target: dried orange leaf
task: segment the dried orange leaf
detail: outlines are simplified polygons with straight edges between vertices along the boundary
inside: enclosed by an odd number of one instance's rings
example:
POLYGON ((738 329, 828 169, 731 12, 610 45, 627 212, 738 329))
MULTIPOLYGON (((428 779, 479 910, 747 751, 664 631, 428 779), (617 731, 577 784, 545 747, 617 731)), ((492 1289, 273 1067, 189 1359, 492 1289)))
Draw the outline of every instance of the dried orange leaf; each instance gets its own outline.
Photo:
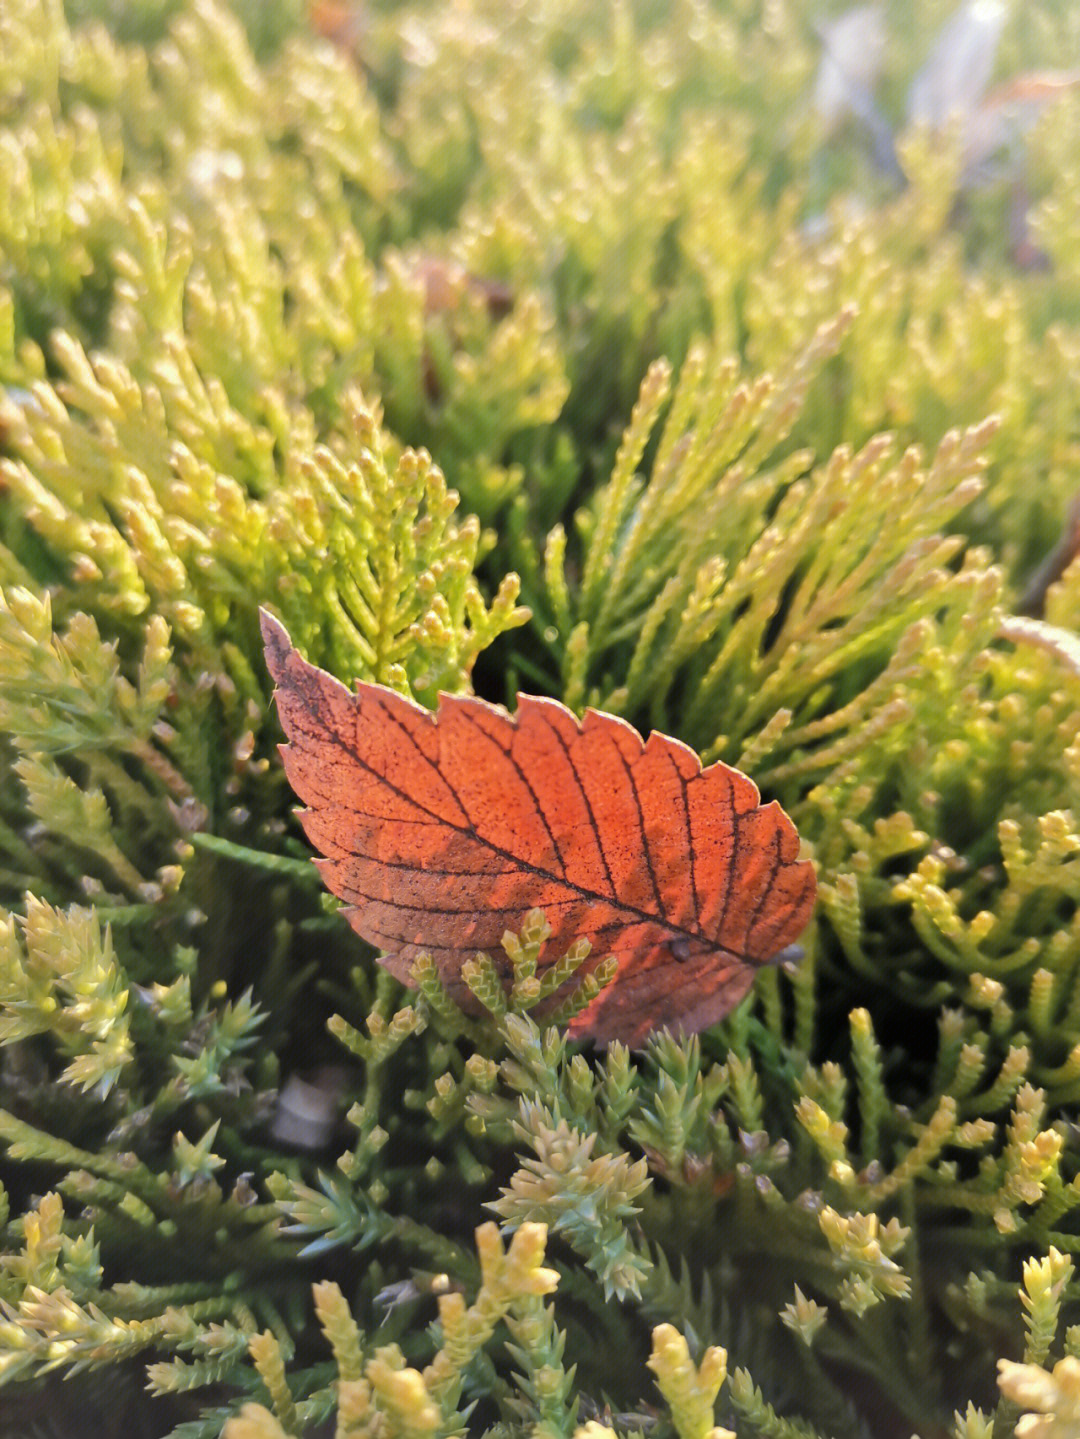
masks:
POLYGON ((300 815, 327 887, 347 903, 352 928, 385 953, 381 962, 408 985, 416 956, 430 954, 450 995, 466 1010, 476 1009, 461 966, 478 951, 488 951, 509 988, 511 967, 500 942, 534 907, 543 910, 552 929, 548 965, 575 939, 588 938, 593 950, 578 978, 610 953, 619 961, 615 979, 571 1022, 574 1037, 639 1045, 658 1027, 694 1032, 720 1019, 749 991, 755 972, 793 942, 807 923, 816 893, 813 866, 799 861, 796 829, 776 802, 760 805, 758 789, 745 775, 719 762, 703 769, 696 753, 677 740, 653 732, 646 743, 623 719, 591 710, 580 720, 555 700, 520 696, 516 716, 476 698, 442 695, 435 715, 383 686, 358 682, 354 693, 297 654, 281 624, 264 612, 263 632, 282 725, 290 742, 281 749, 292 788, 307 807, 300 815))

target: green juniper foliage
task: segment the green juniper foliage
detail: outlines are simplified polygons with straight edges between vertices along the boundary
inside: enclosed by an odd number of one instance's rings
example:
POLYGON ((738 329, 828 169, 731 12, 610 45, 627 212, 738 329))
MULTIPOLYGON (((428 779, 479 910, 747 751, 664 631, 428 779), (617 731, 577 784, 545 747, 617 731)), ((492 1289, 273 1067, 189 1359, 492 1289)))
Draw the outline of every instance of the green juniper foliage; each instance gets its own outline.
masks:
MULTIPOLYGON (((889 0, 876 102, 897 133, 895 169, 879 164, 853 116, 830 130, 813 100, 823 23, 844 7, 801 0, 630 0, 589 8, 559 0, 259 5, 255 0, 4 0, 0 29, 0 1434, 249 1439, 407 1439, 448 1435, 986 1439, 1075 1433, 1080 1386, 1080 569, 1071 508, 1080 480, 1080 92, 1072 84, 970 184, 958 132, 904 128, 906 96, 943 23, 939 4, 889 0), (550 932, 540 912, 503 941, 513 981, 485 954, 465 966, 484 1017, 462 1015, 423 960, 403 992, 322 895, 275 748, 280 737, 258 641, 258 606, 279 614, 308 660, 433 703, 440 689, 511 703, 519 687, 606 709, 744 768, 789 811, 818 870, 820 902, 796 970, 764 970, 751 1000, 703 1036, 584 1051, 530 1013, 589 957, 578 944, 536 974, 550 932), (324 1117, 295 1143, 299 1093, 318 1097, 324 1117)), ((1005 18, 993 76, 1004 81, 1080 53, 1080 12, 1065 0, 1042 0, 1005 18)), ((601 963, 573 1003, 612 978, 601 963)))

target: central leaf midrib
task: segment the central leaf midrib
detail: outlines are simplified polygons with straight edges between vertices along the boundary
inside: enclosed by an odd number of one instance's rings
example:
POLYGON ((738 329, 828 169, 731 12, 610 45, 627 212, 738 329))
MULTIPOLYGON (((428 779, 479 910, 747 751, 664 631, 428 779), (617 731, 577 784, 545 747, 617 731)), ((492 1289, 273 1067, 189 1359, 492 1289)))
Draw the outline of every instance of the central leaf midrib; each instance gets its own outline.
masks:
MULTIPOLYGON (((471 839, 502 859, 510 860, 524 872, 563 886, 587 901, 609 905, 644 922, 654 924, 673 935, 702 941, 718 952, 729 954, 742 962, 753 963, 749 956, 715 943, 700 930, 686 929, 661 916, 639 908, 616 896, 607 896, 583 886, 568 878, 543 869, 482 835, 471 820, 467 828, 446 819, 429 808, 378 771, 345 743, 344 739, 323 720, 323 728, 338 748, 379 783, 384 785, 394 794, 458 835, 471 839)), ((460 796, 396 716, 384 709, 388 719, 402 731, 425 764, 432 768, 466 815, 460 796)), ((355 705, 355 696, 346 691, 349 699, 355 705)), ((437 726, 438 719, 431 716, 431 722, 437 726)))

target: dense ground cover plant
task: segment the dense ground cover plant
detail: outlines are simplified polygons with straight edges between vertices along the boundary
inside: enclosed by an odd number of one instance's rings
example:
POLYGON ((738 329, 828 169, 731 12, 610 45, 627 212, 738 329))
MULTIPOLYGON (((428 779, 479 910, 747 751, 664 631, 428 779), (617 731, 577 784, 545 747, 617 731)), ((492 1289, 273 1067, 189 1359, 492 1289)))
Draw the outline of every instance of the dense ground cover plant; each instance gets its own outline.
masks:
MULTIPOLYGON (((0 1427, 17 1434, 176 1434, 176 1439, 616 1433, 1006 1437, 1024 1410, 1065 1434, 1077 1408, 1080 1091, 1080 565, 1058 564, 1047 589, 1030 577, 1069 526, 1080 455, 1080 100, 1068 86, 1023 141, 1025 194, 1007 157, 971 186, 954 133, 902 132, 896 172, 878 164, 853 118, 829 134, 812 102, 824 14, 799 0, 342 6, 10 0, 0 9, 0 905, 0 1427), (797 822, 821 897, 798 970, 764 972, 751 1001, 699 1038, 593 1050, 530 1018, 527 984, 481 1019, 460 1014, 429 971, 405 994, 323 896, 292 813, 257 630, 260 604, 278 614, 310 661, 433 702, 440 689, 510 702, 519 688, 606 709, 747 769, 797 822)), ((993 61, 1002 80, 1080 53, 1078 12, 1048 0, 1006 22, 993 61)), ((881 111, 900 131, 908 86, 934 44, 938 6, 885 6, 881 111)), ((547 934, 538 914, 507 948, 526 979, 547 934)))

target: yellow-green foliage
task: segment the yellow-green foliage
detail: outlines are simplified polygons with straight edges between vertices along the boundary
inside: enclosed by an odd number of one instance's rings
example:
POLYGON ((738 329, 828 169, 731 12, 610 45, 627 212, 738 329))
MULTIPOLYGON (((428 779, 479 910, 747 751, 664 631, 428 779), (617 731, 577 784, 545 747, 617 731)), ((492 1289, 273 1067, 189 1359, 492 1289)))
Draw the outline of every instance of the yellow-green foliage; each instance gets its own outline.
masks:
MULTIPOLYGON (((626 0, 594 8, 556 0, 261 5, 254 0, 5 0, 0 23, 0 1430, 22 1435, 111 1432, 198 1439, 408 1439, 473 1432, 496 1439, 744 1436, 1064 1436, 1076 1429, 1080 1202, 1080 563, 1062 563, 1044 597, 1031 576, 1069 527, 1080 478, 1080 90, 1066 73, 1057 100, 972 184, 957 131, 904 130, 907 93, 947 14, 931 0, 886 0, 877 105, 898 136, 892 168, 852 117, 830 129, 812 102, 823 25, 845 7, 799 0, 626 0), (529 1016, 588 956, 575 944, 537 978, 548 927, 540 912, 464 972, 484 1018, 463 1016, 422 959, 410 1003, 321 895, 284 781, 256 630, 260 604, 277 612, 312 661, 434 702, 440 688, 511 702, 519 686, 611 710, 745 768, 789 810, 818 869, 820 901, 798 969, 762 973, 753 1000, 701 1038, 583 1053, 529 1016), (314 1094, 308 1144, 287 1137, 314 1094)), ((1040 0, 1005 16, 993 78, 1006 81, 1080 53, 1080 12, 1066 0, 1040 0)), ((584 1004, 612 972, 601 962, 574 1000, 584 1004)))

